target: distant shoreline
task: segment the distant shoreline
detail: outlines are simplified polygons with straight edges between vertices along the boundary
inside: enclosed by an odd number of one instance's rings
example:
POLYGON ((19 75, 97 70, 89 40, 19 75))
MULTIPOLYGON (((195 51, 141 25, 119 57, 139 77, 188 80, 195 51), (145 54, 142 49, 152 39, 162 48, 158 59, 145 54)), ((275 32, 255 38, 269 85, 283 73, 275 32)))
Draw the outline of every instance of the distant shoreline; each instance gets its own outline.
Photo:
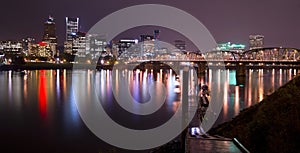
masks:
MULTIPOLYGON (((115 65, 98 65, 94 64, 76 63, 57 63, 37 62, 28 62, 24 64, 0 65, 0 71, 7 71, 14 70, 12 71, 23 70, 48 70, 65 69, 69 70, 76 69, 103 69, 108 70, 106 69, 112 70, 114 66, 115 65)), ((295 66, 279 65, 277 66, 246 66, 246 69, 299 69, 300 65, 295 66)), ((219 66, 210 66, 206 68, 209 69, 214 69, 223 68, 225 67, 219 66)), ((226 69, 236 69, 236 66, 225 66, 226 69)), ((122 68, 126 68, 127 66, 118 65, 117 67, 122 68)), ((133 64, 132 66, 134 67, 138 66, 133 64)))
POLYGON ((0 71, 18 70, 51 70, 62 69, 66 69, 71 70, 75 68, 76 69, 96 69, 96 65, 88 64, 76 64, 76 66, 72 63, 55 63, 37 62, 27 62, 29 63, 21 64, 3 65, 0 66, 0 71))

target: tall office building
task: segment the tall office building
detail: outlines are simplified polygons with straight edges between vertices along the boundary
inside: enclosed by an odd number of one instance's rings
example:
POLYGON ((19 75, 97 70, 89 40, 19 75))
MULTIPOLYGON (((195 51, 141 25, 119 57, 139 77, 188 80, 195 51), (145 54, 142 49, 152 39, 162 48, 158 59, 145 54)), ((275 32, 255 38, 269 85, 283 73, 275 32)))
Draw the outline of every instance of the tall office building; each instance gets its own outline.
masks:
POLYGON ((155 42, 154 36, 150 35, 140 35, 141 47, 141 56, 154 56, 155 42))
POLYGON ((91 55, 92 59, 99 58, 99 57, 107 54, 106 49, 107 44, 105 36, 96 34, 89 34, 85 36, 86 38, 86 51, 91 55))
POLYGON ((73 55, 77 55, 79 57, 86 57, 86 55, 90 52, 87 52, 86 47, 87 40, 86 39, 86 33, 82 32, 77 32, 76 36, 73 37, 72 48, 72 53, 73 55))
POLYGON ((54 20, 55 19, 51 16, 50 15, 46 22, 44 22, 44 29, 43 42, 45 42, 49 45, 50 49, 50 56, 52 56, 53 57, 58 55, 57 48, 57 41, 56 30, 56 26, 54 20))
POLYGON ((29 54, 29 46, 32 46, 30 45, 35 43, 35 39, 31 37, 27 37, 27 38, 22 39, 22 44, 24 52, 26 55, 27 57, 29 54))
POLYGON ((264 44, 264 36, 262 35, 250 35, 249 38, 249 44, 250 50, 253 49, 263 48, 264 44))
POLYGON ((57 43, 56 28, 54 20, 55 19, 51 16, 50 15, 48 19, 44 24, 44 30, 43 41, 46 41, 50 43, 57 43))
POLYGON ((72 41, 73 37, 76 35, 79 30, 79 18, 74 18, 66 17, 66 41, 72 41))

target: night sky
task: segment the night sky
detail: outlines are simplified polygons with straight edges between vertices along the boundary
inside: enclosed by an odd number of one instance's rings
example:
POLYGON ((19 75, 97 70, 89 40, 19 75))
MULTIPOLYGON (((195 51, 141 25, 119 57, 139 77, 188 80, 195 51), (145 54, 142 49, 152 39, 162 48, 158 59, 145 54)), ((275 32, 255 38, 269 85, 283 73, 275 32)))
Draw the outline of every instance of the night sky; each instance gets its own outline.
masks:
MULTIPOLYGON (((200 20, 210 31, 215 38, 217 42, 225 42, 230 41, 236 43, 243 43, 248 45, 248 38, 249 34, 261 34, 265 36, 265 46, 276 46, 295 47, 300 48, 300 0, 207 0, 109 0, 105 1, 99 0, 28 0, 24 1, 16 0, 4 0, 0 6, 1 19, 0 30, 0 40, 19 40, 27 36, 31 36, 41 41, 43 33, 43 23, 50 14, 55 18, 57 29, 58 40, 61 44, 65 38, 65 16, 80 18, 81 31, 87 31, 97 22, 107 15, 122 8, 134 5, 143 4, 149 4, 153 3, 173 6, 188 12, 200 20)), ((163 32, 160 34, 163 36, 163 32)))

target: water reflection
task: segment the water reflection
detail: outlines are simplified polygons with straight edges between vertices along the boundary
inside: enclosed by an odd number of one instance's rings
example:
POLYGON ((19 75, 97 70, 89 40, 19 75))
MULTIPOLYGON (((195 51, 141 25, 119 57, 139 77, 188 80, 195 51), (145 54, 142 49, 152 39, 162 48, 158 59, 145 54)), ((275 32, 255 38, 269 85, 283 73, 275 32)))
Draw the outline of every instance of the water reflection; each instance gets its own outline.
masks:
MULTIPOLYGON (((88 70, 84 71, 80 70, 75 71, 59 70, 38 70, 34 71, 28 71, 27 75, 21 75, 20 73, 11 71, 4 72, 0 72, 0 94, 1 98, 0 103, 0 119, 7 124, 0 127, 0 135, 7 134, 13 140, 18 139, 21 137, 27 138, 36 133, 35 141, 44 140, 53 138, 50 143, 55 143, 57 138, 66 137, 72 143, 74 136, 81 133, 81 136, 91 135, 87 141, 93 143, 97 146, 98 141, 89 132, 82 122, 77 111, 72 90, 72 79, 79 79, 78 84, 85 81, 88 87, 82 87, 87 90, 88 95, 92 93, 91 87, 98 86, 102 100, 106 99, 104 106, 108 109, 108 113, 114 117, 124 118, 118 109, 111 109, 115 100, 112 91, 112 86, 115 84, 116 94, 122 94, 122 83, 116 78, 122 78, 128 80, 130 84, 129 88, 133 96, 138 102, 142 103, 146 101, 150 98, 149 89, 153 83, 161 83, 165 85, 166 89, 166 100, 160 113, 154 114, 154 125, 159 125, 170 118, 178 108, 181 103, 181 94, 174 91, 178 84, 182 86, 180 82, 176 82, 176 74, 169 70, 163 70, 155 71, 151 70, 143 71, 117 70, 114 74, 117 76, 112 80, 112 72, 107 70, 97 71, 88 70), (72 78, 73 73, 84 73, 84 78, 72 78), (93 84, 90 83, 92 79, 98 80, 93 84), (20 135, 12 135, 18 130, 20 135)), ((246 77, 236 77, 236 72, 233 70, 225 70, 209 69, 206 74, 201 76, 197 79, 193 75, 195 71, 190 71, 189 94, 194 96, 197 90, 193 87, 199 82, 202 84, 207 84, 213 95, 217 95, 211 98, 222 103, 221 113, 216 124, 229 120, 236 115, 243 109, 257 103, 265 97, 290 80, 299 72, 295 69, 272 69, 268 70, 258 69, 254 69, 247 70, 246 77)), ((136 115, 133 119, 132 124, 140 121, 152 119, 150 118, 137 118, 136 115)), ((155 90, 160 93, 162 89, 156 86, 155 90)), ((182 72, 178 75, 182 77, 182 72)), ((147 121, 144 126, 148 126, 147 121)), ((79 136, 78 141, 82 139, 79 136)))
POLYGON ((268 70, 258 69, 248 69, 245 77, 236 77, 235 70, 228 70, 224 71, 220 70, 208 70, 206 75, 200 76, 199 81, 202 84, 206 84, 211 87, 213 87, 215 82, 221 82, 216 87, 213 92, 217 93, 218 97, 213 100, 218 101, 223 101, 223 106, 221 114, 216 124, 229 120, 235 116, 243 109, 260 102, 265 96, 270 94, 290 80, 297 74, 297 70, 293 69, 272 69, 268 70))
POLYGON ((39 107, 40 113, 42 118, 45 118, 47 114, 47 90, 46 92, 47 86, 46 81, 45 70, 41 70, 40 72, 39 79, 39 87, 38 89, 39 93, 38 91, 39 99, 39 107))
MULTIPOLYGON (((297 74, 297 70, 293 69, 272 69, 268 70, 258 69, 251 69, 247 71, 246 77, 236 78, 236 72, 233 70, 215 70, 209 69, 205 75, 199 77, 198 80, 192 75, 190 75, 189 94, 195 94, 196 92, 194 85, 198 83, 207 84, 210 90, 220 96, 214 98, 223 102, 222 115, 222 121, 227 120, 238 114, 241 109, 246 108, 262 100, 265 96, 270 94, 291 79, 297 74), (221 82, 218 84, 214 83, 221 82)), ((40 70, 38 71, 29 71, 27 75, 22 75, 16 72, 11 71, 5 72, 1 72, 1 76, 0 80, 2 85, 1 94, 4 99, 0 104, 9 103, 16 107, 13 109, 22 108, 23 104, 38 102, 38 106, 41 118, 46 118, 56 105, 62 105, 66 101, 71 101, 72 97, 69 91, 71 88, 71 72, 64 70, 40 70)), ((180 102, 180 96, 173 91, 176 86, 176 75, 171 71, 166 71, 162 70, 156 71, 151 70, 143 71, 138 70, 133 72, 128 70, 118 71, 115 72, 116 76, 115 80, 111 80, 112 71, 104 70, 97 72, 89 70, 85 72, 87 76, 80 81, 87 81, 87 93, 90 94, 91 87, 95 85, 90 84, 93 75, 98 82, 102 92, 101 95, 103 99, 111 99, 106 102, 114 101, 112 91, 112 81, 115 81, 116 90, 116 94, 120 94, 120 83, 118 78, 123 77, 131 82, 130 89, 133 97, 138 101, 142 103, 150 99, 149 89, 154 81, 165 84, 167 95, 166 104, 168 104, 167 109, 172 112, 176 111, 177 103, 175 102, 180 102)), ((156 88, 156 92, 160 92, 161 88, 156 88)), ((70 104, 74 105, 72 101, 70 104)), ((191 74, 196 72, 190 72, 191 74)))
POLYGON ((8 74, 8 96, 10 97, 8 97, 11 102, 13 97, 12 94, 13 94, 12 87, 13 86, 12 81, 12 71, 9 71, 8 74))

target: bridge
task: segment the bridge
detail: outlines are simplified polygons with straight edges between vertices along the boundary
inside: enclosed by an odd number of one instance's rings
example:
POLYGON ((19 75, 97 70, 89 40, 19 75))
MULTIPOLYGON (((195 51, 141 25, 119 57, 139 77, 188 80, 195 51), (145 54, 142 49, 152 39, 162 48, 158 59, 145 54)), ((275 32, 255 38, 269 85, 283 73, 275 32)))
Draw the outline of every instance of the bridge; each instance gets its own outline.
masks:
POLYGON ((249 50, 239 53, 240 52, 230 51, 218 51, 208 52, 205 59, 223 58, 225 60, 233 60, 240 61, 245 60, 274 61, 295 61, 300 60, 300 49, 295 48, 275 47, 268 47, 264 48, 260 48, 249 50))
POLYGON ((184 56, 171 57, 165 56, 159 56, 152 59, 151 58, 143 59, 136 59, 136 61, 141 61, 139 62, 148 61, 168 61, 181 62, 179 61, 186 62, 209 61, 216 61, 232 62, 236 61, 247 63, 247 62, 252 63, 285 63, 289 64, 290 63, 294 63, 298 61, 300 61, 300 49, 294 48, 273 47, 269 47, 267 48, 261 48, 249 50, 242 52, 231 51, 229 50, 213 51, 202 54, 196 53, 190 53, 184 54, 184 56))
POLYGON ((229 51, 231 50, 225 51, 213 51, 202 54, 196 53, 191 53, 183 54, 180 56, 173 57, 169 56, 160 56, 153 58, 154 57, 146 58, 141 58, 131 59, 129 63, 133 63, 162 62, 177 62, 182 63, 187 62, 196 64, 198 67, 198 73, 204 73, 207 68, 207 66, 211 67, 220 66, 224 66, 228 68, 233 68, 237 70, 239 75, 245 75, 245 68, 279 68, 277 67, 286 68, 300 68, 300 49, 295 48, 277 47, 267 47, 265 48, 260 48, 249 50, 243 52, 229 51))

